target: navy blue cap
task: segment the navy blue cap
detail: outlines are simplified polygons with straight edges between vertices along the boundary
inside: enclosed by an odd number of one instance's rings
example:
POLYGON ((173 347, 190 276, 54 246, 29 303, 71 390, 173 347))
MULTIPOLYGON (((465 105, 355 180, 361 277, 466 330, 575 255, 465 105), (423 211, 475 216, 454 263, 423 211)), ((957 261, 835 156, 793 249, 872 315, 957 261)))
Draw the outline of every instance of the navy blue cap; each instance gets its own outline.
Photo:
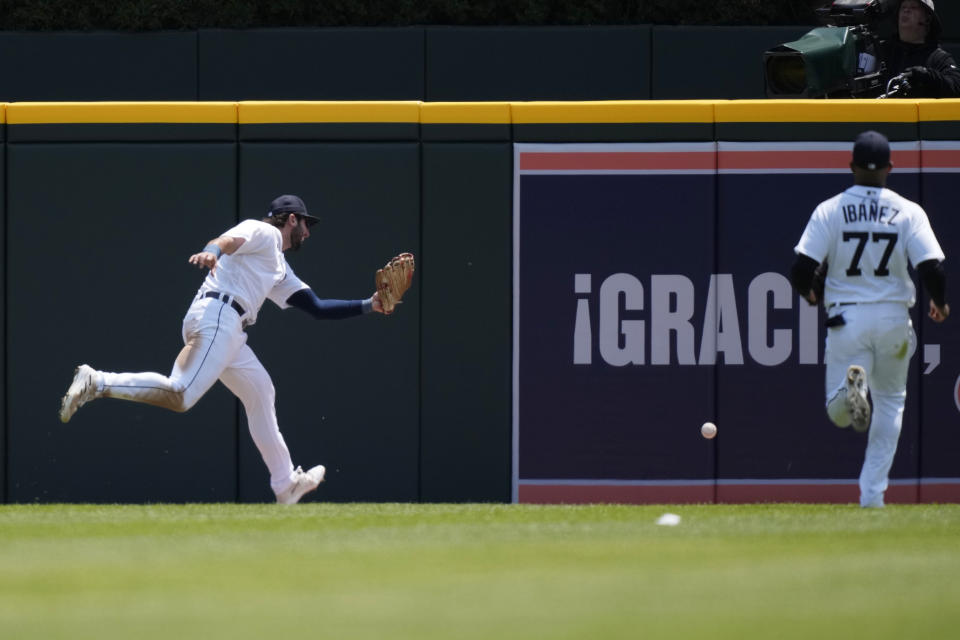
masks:
POLYGON ((855 142, 853 150, 853 163, 861 168, 869 170, 880 170, 890 165, 890 149, 888 139, 882 134, 872 130, 860 133, 855 142))
POLYGON ((293 213, 306 218, 313 223, 320 219, 308 214, 307 209, 302 199, 295 195, 281 195, 272 201, 270 207, 267 217, 271 217, 277 215, 285 213, 293 213))

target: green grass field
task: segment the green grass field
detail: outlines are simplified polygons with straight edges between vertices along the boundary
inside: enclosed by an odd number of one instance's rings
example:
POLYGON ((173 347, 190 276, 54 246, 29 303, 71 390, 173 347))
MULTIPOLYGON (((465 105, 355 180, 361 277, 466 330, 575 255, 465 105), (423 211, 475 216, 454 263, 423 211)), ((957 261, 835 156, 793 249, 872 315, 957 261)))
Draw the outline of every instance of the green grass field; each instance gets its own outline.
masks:
POLYGON ((357 638, 397 639, 622 638, 946 639, 960 636, 960 505, 890 506, 881 511, 842 505, 564 506, 359 504, 337 505, 315 503, 283 508, 273 505, 0 505, 0 637, 4 639, 357 638), (657 526, 654 521, 668 510, 683 517, 678 527, 657 526))

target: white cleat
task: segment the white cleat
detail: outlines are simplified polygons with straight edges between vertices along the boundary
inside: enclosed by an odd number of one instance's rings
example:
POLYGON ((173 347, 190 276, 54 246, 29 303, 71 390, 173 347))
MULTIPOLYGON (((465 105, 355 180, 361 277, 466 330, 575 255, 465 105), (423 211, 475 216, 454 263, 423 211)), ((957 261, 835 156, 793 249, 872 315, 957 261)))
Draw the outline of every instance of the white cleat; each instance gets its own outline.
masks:
POLYGON ((70 420, 79 407, 97 397, 97 371, 85 364, 83 364, 76 368, 73 380, 61 402, 60 419, 64 424, 70 420))
POLYGON ((866 373, 862 366, 855 365, 848 366, 846 377, 846 404, 851 417, 851 425, 857 432, 865 432, 869 428, 871 419, 871 410, 867 395, 868 390, 866 373))
POLYGON ((276 494, 278 503, 283 504, 297 504, 304 495, 317 489, 320 483, 323 482, 325 474, 325 467, 322 465, 318 465, 305 472, 298 466, 293 473, 293 483, 285 490, 276 494))

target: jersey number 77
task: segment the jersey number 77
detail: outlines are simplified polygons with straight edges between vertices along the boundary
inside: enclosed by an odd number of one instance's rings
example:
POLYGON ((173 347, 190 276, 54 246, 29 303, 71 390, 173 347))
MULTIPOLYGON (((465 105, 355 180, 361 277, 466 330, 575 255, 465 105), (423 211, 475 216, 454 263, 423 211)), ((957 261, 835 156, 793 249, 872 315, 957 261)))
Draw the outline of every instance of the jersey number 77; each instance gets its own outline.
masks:
POLYGON ((868 241, 877 242, 885 241, 887 243, 879 263, 874 271, 874 276, 887 276, 891 273, 887 267, 898 238, 898 233, 866 232, 844 232, 842 238, 844 242, 854 240, 858 241, 849 267, 846 271, 847 276, 861 276, 860 262, 868 241))

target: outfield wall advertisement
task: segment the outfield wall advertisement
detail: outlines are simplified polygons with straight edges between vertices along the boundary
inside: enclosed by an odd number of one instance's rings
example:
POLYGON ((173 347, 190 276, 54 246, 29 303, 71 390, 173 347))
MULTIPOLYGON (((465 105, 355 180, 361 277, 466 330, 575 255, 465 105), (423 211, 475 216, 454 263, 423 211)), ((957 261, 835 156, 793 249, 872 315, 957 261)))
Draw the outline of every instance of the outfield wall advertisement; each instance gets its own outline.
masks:
MULTIPOLYGON (((689 502, 785 500, 854 501, 866 436, 830 424, 823 409, 823 312, 799 300, 786 278, 796 243, 815 205, 851 185, 849 142, 720 142, 608 144, 515 144, 514 155, 514 423, 513 498, 520 502, 689 502), (720 434, 711 441, 700 436, 701 423, 715 421, 720 434)), ((912 367, 903 430, 888 496, 890 503, 958 498, 960 478, 960 345, 949 327, 937 327, 914 311, 920 345, 912 367)), ((948 258, 960 239, 960 221, 951 220, 950 185, 960 165, 960 143, 894 142, 890 188, 925 205, 948 258)))

